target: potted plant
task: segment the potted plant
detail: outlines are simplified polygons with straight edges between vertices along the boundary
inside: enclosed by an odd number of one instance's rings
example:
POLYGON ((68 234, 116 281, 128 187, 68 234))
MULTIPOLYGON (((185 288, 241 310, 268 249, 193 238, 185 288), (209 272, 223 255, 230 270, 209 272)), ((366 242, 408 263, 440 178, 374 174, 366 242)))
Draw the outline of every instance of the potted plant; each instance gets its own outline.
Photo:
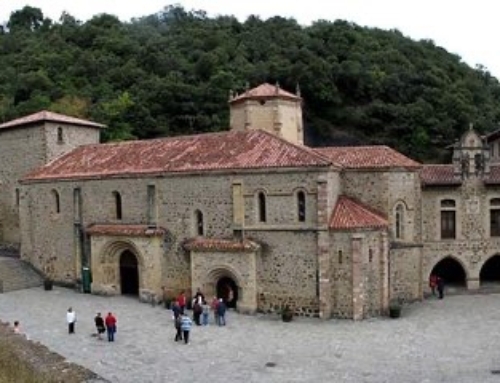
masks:
POLYGON ((283 309, 281 313, 282 321, 285 322, 291 322, 293 319, 293 311, 287 304, 283 309))
POLYGON ((400 303, 395 301, 396 302, 392 302, 389 306, 389 314, 390 318, 399 318, 401 314, 401 305, 400 303))
POLYGON ((49 291, 53 289, 53 283, 52 279, 51 279, 47 277, 47 278, 44 279, 44 290, 49 291))

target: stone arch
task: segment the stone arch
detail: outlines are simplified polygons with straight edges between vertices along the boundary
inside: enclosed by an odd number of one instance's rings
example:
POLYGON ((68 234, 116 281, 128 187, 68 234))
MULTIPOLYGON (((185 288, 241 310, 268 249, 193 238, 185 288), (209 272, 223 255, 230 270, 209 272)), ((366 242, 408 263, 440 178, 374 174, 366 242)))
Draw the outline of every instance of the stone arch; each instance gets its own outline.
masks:
POLYGON ((129 252, 135 256, 137 260, 138 286, 138 294, 144 285, 143 275, 144 267, 144 259, 142 254, 137 247, 132 241, 125 239, 110 241, 104 245, 99 257, 99 263, 103 268, 107 269, 108 279, 103 283, 114 285, 121 293, 121 258, 124 253, 129 252))
POLYGON ((436 261, 427 276, 427 280, 429 279, 430 275, 434 274, 444 279, 446 285, 451 285, 465 287, 468 277, 468 272, 462 260, 452 255, 448 255, 436 261))
POLYGON ((207 291, 210 295, 222 298, 227 302, 228 307, 233 308, 237 308, 237 303, 243 299, 243 280, 239 273, 231 267, 226 265, 219 265, 214 267, 207 273, 206 288, 208 287, 207 291), (231 290, 231 296, 229 296, 229 292, 223 292, 222 293, 220 283, 225 282, 231 290))
POLYGON ((500 284, 500 254, 496 253, 491 256, 484 261, 479 269, 480 270, 479 275, 480 283, 482 286, 486 284, 494 284, 496 285, 500 284))

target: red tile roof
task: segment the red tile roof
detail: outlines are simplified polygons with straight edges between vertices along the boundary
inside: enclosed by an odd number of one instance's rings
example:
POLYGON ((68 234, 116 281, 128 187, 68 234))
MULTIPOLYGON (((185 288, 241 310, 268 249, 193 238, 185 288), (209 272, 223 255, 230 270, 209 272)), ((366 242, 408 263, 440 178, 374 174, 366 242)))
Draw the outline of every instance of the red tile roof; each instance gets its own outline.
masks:
POLYGON ((230 103, 232 103, 248 99, 260 99, 271 98, 275 97, 282 98, 299 101, 302 98, 297 95, 286 91, 282 89, 278 86, 269 84, 270 83, 264 83, 239 95, 237 95, 230 100, 230 103))
POLYGON ((387 146, 356 146, 352 147, 333 147, 315 148, 314 150, 318 153, 325 156, 334 162, 347 169, 359 169, 400 168, 415 169, 421 167, 422 165, 387 146))
POLYGON ((453 165, 447 164, 433 164, 431 165, 424 165, 420 172, 420 177, 422 186, 441 185, 443 186, 448 185, 460 185, 462 182, 460 176, 455 176, 454 171, 453 165))
POLYGON ((263 131, 255 131, 214 133, 160 139, 82 146, 36 170, 25 177, 25 180, 39 180, 135 176, 142 175, 155 175, 176 172, 274 168, 319 167, 332 165, 331 161, 306 147, 290 143, 285 140, 263 131))
POLYGON ((191 251, 253 251, 258 249, 259 245, 253 241, 247 240, 226 239, 210 238, 196 238, 187 241, 184 245, 184 248, 191 251))
POLYGON ((117 224, 94 224, 87 227, 86 233, 93 235, 101 235, 124 236, 162 236, 166 233, 166 229, 159 227, 150 227, 147 225, 139 225, 117 224))
POLYGON ((485 184, 496 185, 500 184, 500 165, 491 165, 490 168, 490 172, 488 176, 486 176, 484 180, 485 184))
POLYGON ((329 227, 334 230, 367 229, 375 229, 384 228, 388 226, 387 218, 384 214, 373 209, 350 197, 344 196, 339 196, 338 200, 330 220, 329 227))
POLYGON ((44 110, 37 113, 33 114, 20 118, 1 124, 0 125, 0 129, 13 128, 36 123, 45 122, 51 122, 90 127, 103 128, 106 126, 101 124, 90 121, 72 117, 48 111, 44 110))

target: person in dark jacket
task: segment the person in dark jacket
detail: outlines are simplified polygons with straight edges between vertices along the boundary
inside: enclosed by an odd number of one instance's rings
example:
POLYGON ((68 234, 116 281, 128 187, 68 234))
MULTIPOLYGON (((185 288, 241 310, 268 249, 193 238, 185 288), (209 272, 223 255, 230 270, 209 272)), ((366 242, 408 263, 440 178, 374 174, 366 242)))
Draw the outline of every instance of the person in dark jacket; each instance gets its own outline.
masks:
POLYGON ((97 332, 97 336, 100 341, 102 339, 102 335, 105 331, 104 319, 102 318, 101 313, 97 313, 96 317, 95 318, 95 324, 97 332))
POLYGON ((175 340, 176 342, 184 340, 183 339, 182 331, 181 327, 182 317, 183 316, 179 315, 174 319, 174 323, 176 331, 175 340))
POLYGON ((443 278, 439 276, 437 279, 437 288, 439 296, 439 299, 443 299, 444 295, 444 282, 443 278))
POLYGON ((221 326, 225 326, 226 324, 225 315, 227 308, 225 303, 223 299, 221 297, 217 306, 218 322, 220 327, 221 326))
POLYGON ((202 305, 200 303, 197 299, 194 300, 193 309, 193 319, 196 325, 199 326, 201 325, 201 315, 203 311, 202 305))

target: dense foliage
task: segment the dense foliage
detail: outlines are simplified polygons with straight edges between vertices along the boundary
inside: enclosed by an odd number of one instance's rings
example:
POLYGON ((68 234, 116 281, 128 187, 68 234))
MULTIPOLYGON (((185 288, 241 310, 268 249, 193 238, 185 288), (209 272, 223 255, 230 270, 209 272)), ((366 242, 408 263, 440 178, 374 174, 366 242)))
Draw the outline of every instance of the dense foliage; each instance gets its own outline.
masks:
POLYGON ((276 17, 266 20, 251 16, 244 23, 227 16, 210 18, 202 11, 189 12, 176 5, 154 15, 124 23, 112 15, 101 14, 84 23, 65 13, 57 23, 45 17, 40 9, 28 7, 13 13, 5 26, 0 28, 0 122, 43 109, 89 118, 107 124, 106 140, 155 137, 228 129, 228 90, 242 91, 248 83, 253 86, 265 81, 279 81, 282 87, 293 91, 299 82, 305 102, 305 117, 309 141, 312 145, 375 143, 388 144, 415 158, 426 160, 437 160, 445 147, 460 135, 472 121, 481 132, 493 130, 500 115, 500 85, 483 67, 472 69, 454 55, 428 41, 414 41, 397 32, 361 27, 345 21, 319 21, 308 27, 301 27, 295 20, 276 17))

